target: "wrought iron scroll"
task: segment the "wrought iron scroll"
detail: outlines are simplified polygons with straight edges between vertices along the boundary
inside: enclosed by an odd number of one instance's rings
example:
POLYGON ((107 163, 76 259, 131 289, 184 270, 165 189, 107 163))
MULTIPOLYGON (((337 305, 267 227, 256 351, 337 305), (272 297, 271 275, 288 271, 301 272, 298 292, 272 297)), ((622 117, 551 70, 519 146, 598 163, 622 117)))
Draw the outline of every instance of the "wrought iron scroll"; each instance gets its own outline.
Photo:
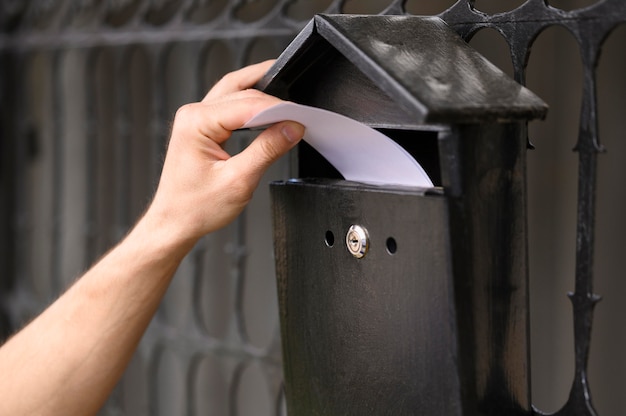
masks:
MULTIPOLYGON (((596 70, 603 43, 613 29, 626 21, 626 3, 621 0, 603 0, 590 7, 571 11, 564 11, 550 6, 547 0, 529 0, 515 10, 493 15, 487 15, 475 9, 473 0, 460 0, 440 16, 468 41, 480 28, 491 28, 500 32, 510 46, 516 81, 525 84, 525 73, 532 44, 539 34, 548 27, 558 25, 566 28, 573 34, 580 47, 584 71, 583 92, 578 140, 574 149, 579 155, 577 232, 576 249, 575 290, 568 294, 573 306, 575 357, 575 376, 567 403, 554 415, 561 416, 595 416, 587 375, 587 366, 589 354, 594 307, 601 297, 593 293, 593 266, 597 162, 597 153, 604 151, 599 139, 598 130, 596 84, 596 70)), ((535 414, 544 415, 541 411, 534 409, 535 414)))

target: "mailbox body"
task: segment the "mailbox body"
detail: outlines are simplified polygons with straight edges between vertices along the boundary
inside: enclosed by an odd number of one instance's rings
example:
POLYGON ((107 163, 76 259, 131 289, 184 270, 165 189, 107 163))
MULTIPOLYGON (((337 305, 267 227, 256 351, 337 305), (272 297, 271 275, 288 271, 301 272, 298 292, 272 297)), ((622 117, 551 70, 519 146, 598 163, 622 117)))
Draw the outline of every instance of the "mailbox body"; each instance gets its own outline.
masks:
POLYGON ((421 414, 461 415, 457 353, 447 199, 441 195, 401 189, 378 189, 342 181, 291 181, 272 186, 275 221, 275 246, 278 264, 278 287, 289 415, 409 415, 419 408, 421 414), (370 246, 364 258, 356 258, 346 249, 345 238, 348 228, 355 223, 363 226, 369 232, 370 246), (398 249, 391 254, 386 243, 392 237, 398 249))
POLYGON ((530 415, 528 312, 524 192, 525 140, 518 124, 463 125, 437 134, 442 168, 443 187, 429 189, 364 186, 340 180, 305 179, 271 184, 274 221, 274 238, 287 402, 290 415, 499 415, 530 415), (344 239, 351 224, 367 228, 371 244, 368 253, 360 260, 351 255, 344 239), (386 243, 392 237, 396 252, 390 253, 386 243))
POLYGON ((528 308, 525 191, 526 120, 545 114, 545 104, 481 57, 438 19, 401 16, 324 16, 315 18, 283 54, 258 87, 282 98, 342 113, 385 132, 422 163, 435 182, 435 190, 364 186, 343 181, 337 172, 303 143, 294 154, 293 175, 300 179, 272 184, 276 258, 287 407, 290 416, 389 415, 530 415, 528 308), (350 225, 364 226, 370 234, 371 246, 365 257, 356 260, 347 250, 344 239, 350 225), (387 253, 386 239, 394 238, 396 252, 387 253))

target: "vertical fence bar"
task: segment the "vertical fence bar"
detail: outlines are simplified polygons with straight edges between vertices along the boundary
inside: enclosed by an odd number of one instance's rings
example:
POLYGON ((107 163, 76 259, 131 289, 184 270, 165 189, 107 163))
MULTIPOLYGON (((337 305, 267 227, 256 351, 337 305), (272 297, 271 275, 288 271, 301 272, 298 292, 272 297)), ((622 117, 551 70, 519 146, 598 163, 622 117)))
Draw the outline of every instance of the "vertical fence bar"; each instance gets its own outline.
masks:
POLYGON ((130 62, 132 55, 132 47, 122 47, 115 51, 114 55, 115 79, 115 99, 116 107, 114 112, 116 132, 115 137, 115 166, 113 174, 115 178, 115 239, 119 240, 127 231, 130 224, 130 183, 131 145, 130 122, 132 118, 130 106, 130 92, 131 84, 130 62))
POLYGON ((12 117, 8 103, 15 103, 18 95, 15 90, 17 81, 13 70, 15 62, 14 54, 7 51, 0 51, 0 254, 0 306, 0 343, 12 332, 12 326, 6 298, 10 293, 13 287, 16 270, 16 236, 15 229, 16 219, 17 189, 16 184, 19 175, 17 174, 18 162, 16 157, 16 117, 12 117))
POLYGON ((170 45, 158 45, 149 49, 149 59, 153 67, 151 73, 153 75, 152 86, 154 97, 152 103, 151 128, 152 138, 152 153, 153 157, 151 167, 151 175, 155 188, 158 183, 162 165, 164 152, 166 147, 168 130, 167 125, 166 103, 167 97, 165 84, 167 57, 170 49, 170 45))
POLYGON ((84 90, 85 94, 86 112, 86 130, 85 134, 86 146, 86 180, 87 184, 86 191, 86 228, 85 243, 86 247, 84 263, 86 267, 95 261, 97 254, 97 193, 96 189, 98 168, 97 121, 95 101, 96 96, 96 69, 99 52, 95 47, 87 51, 86 63, 85 67, 86 73, 84 90))
MULTIPOLYGON (((14 53, 15 61, 11 71, 15 71, 13 79, 15 96, 15 124, 12 138, 14 142, 15 172, 15 186, 14 203, 15 215, 13 225, 13 233, 15 248, 15 266, 12 278, 13 296, 16 292, 18 296, 31 297, 33 288, 28 286, 27 278, 32 271, 32 266, 28 264, 30 259, 30 248, 33 238, 33 210, 29 198, 28 187, 26 175, 29 159, 28 141, 25 137, 30 136, 34 146, 39 147, 41 132, 37 130, 31 118, 32 104, 32 87, 23 74, 30 74, 33 70, 34 54, 22 51, 14 53)), ((26 310, 33 308, 34 304, 22 305, 12 297, 9 298, 13 322, 16 327, 20 325, 26 310)))
POLYGON ((64 102, 63 101, 61 68, 63 54, 61 50, 54 50, 51 61, 52 85, 52 93, 50 110, 52 115, 52 152, 53 164, 52 181, 54 190, 52 204, 52 229, 50 242, 51 246, 51 277, 53 293, 59 293, 63 286, 62 269, 62 262, 64 253, 62 241, 63 225, 62 221, 63 213, 64 175, 64 145, 63 134, 64 130, 63 122, 64 118, 63 109, 64 102))
POLYGON ((595 231, 596 192, 597 170, 598 164, 597 155, 602 149, 598 141, 596 84, 595 69, 597 65, 597 57, 588 55, 588 49, 584 47, 583 54, 584 71, 583 86, 583 100, 581 110, 579 138, 575 149, 579 154, 577 234, 576 246, 575 291, 568 294, 573 306, 575 357, 575 376, 568 402, 558 415, 595 416, 596 412, 593 407, 587 372, 594 307, 601 297, 593 293, 593 266, 595 231))

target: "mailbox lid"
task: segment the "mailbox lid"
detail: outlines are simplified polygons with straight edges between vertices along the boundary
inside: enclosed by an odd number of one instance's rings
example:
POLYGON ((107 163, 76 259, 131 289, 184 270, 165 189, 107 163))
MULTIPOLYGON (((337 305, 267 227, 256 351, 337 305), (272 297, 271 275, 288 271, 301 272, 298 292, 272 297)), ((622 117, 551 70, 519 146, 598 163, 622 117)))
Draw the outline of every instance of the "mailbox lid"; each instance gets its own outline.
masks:
POLYGON ((446 199, 440 194, 417 189, 372 187, 342 181, 297 180, 271 184, 274 219, 276 260, 287 401, 290 415, 349 415, 382 414, 405 415, 461 415, 461 406, 459 377, 456 362, 456 339, 446 199), (364 258, 356 258, 347 249, 345 239, 348 229, 355 224, 365 227, 369 235, 370 246, 364 258), (396 244, 391 251, 388 242, 391 237, 396 244))
POLYGON ((539 97, 512 79, 470 46, 440 18, 419 16, 361 15, 316 15, 283 53, 257 87, 282 98, 339 112, 370 125, 392 128, 413 128, 417 125, 428 123, 452 124, 491 121, 522 121, 545 117, 547 106, 539 97))

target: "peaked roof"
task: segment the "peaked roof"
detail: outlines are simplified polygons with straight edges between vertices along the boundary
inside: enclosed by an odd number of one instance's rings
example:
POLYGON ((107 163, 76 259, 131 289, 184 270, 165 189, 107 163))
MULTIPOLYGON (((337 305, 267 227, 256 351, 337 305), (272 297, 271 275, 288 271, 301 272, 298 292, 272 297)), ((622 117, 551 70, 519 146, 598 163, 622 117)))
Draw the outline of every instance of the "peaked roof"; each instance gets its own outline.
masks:
MULTIPOLYGON (((300 91, 324 87, 310 83, 307 88, 308 78, 319 77, 319 71, 332 71, 333 86, 345 83, 357 85, 341 87, 347 89, 359 89, 359 84, 369 84, 365 91, 380 90, 374 93, 389 101, 386 105, 391 106, 385 114, 394 114, 392 124, 454 123, 527 120, 546 117, 547 105, 531 91, 516 82, 471 47, 439 17, 371 15, 316 15, 287 48, 259 84, 259 88, 285 99, 298 101, 300 92, 293 94, 291 88, 298 83, 300 91), (329 54, 352 64, 334 71, 329 54)), ((376 117, 358 110, 351 110, 348 103, 343 106, 347 112, 354 111, 357 119, 376 117)), ((374 124, 385 124, 383 120, 372 120, 374 124)), ((348 92, 346 100, 352 98, 348 92)))

